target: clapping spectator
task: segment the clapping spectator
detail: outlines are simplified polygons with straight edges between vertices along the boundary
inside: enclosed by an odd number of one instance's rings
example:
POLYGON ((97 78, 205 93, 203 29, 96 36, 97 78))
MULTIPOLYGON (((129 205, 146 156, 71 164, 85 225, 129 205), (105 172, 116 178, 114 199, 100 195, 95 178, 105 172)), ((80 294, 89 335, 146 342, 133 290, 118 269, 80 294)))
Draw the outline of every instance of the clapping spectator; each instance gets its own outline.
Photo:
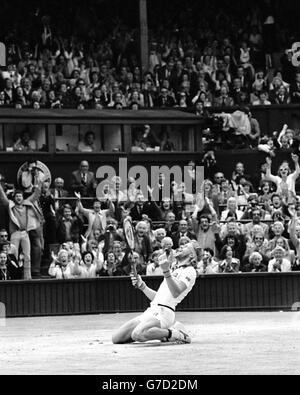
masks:
POLYGON ((94 254, 89 251, 87 251, 82 254, 82 260, 79 265, 78 261, 74 262, 73 271, 75 277, 78 278, 95 278, 97 277, 97 273, 101 270, 103 264, 104 263, 99 261, 95 260, 94 254))
POLYGON ((240 262, 238 259, 233 257, 233 251, 231 247, 229 246, 224 246, 222 250, 220 255, 221 259, 221 261, 219 265, 219 269, 220 273, 237 273, 239 272, 240 262))
POLYGON ((98 271, 98 275, 101 277, 105 277, 120 276, 125 274, 117 260, 113 252, 108 252, 107 257, 107 258, 104 262, 102 268, 98 271))
POLYGON ((55 278, 56 279, 72 279, 74 276, 73 271, 74 273, 74 266, 73 262, 70 262, 69 259, 68 252, 65 250, 61 249, 56 257, 52 251, 52 262, 49 268, 48 272, 50 276, 55 278))
POLYGON ((244 272, 251 272, 253 273, 258 272, 267 272, 267 266, 263 263, 263 259, 262 255, 258 252, 254 252, 250 255, 249 260, 249 264, 244 266, 243 269, 244 272))
POLYGON ((284 248, 278 246, 271 252, 274 254, 274 258, 269 261, 268 268, 268 272, 273 272, 277 273, 284 272, 290 272, 291 270, 291 261, 286 258, 284 258, 285 252, 284 248))
POLYGON ((219 272, 219 262, 217 262, 214 258, 214 252, 213 250, 209 248, 205 248, 203 251, 203 257, 201 261, 197 264, 197 273, 198 275, 205 274, 218 274, 219 272))

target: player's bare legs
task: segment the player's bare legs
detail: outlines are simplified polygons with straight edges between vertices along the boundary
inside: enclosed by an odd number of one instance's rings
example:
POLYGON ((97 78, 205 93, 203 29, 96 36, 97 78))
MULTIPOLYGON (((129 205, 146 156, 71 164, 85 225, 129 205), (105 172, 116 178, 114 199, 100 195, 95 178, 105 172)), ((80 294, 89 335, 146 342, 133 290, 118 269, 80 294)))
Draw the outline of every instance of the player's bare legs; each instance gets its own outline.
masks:
POLYGON ((160 321, 155 318, 151 318, 146 322, 141 323, 133 330, 132 335, 132 339, 135 341, 141 342, 145 342, 151 340, 161 340, 167 338, 169 335, 169 330, 167 329, 162 329, 161 326, 160 321))
POLYGON ((123 325, 113 334, 112 338, 112 342, 115 344, 121 344, 132 343, 133 341, 132 337, 132 333, 136 327, 140 324, 140 320, 138 318, 134 318, 123 325))

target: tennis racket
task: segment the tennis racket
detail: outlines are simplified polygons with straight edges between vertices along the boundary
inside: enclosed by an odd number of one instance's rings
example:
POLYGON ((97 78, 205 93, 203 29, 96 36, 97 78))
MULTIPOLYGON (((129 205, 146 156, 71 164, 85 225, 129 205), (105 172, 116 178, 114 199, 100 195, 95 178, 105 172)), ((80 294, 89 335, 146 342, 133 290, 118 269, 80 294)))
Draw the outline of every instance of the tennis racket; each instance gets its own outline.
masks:
MULTIPOLYGON (((134 249, 134 233, 132 223, 132 221, 130 217, 126 217, 123 222, 123 227, 124 235, 127 246, 129 248, 131 255, 134 249)), ((137 271, 136 264, 132 259, 131 266, 131 272, 137 279, 138 274, 137 271)), ((137 288, 137 285, 134 287, 137 288)))

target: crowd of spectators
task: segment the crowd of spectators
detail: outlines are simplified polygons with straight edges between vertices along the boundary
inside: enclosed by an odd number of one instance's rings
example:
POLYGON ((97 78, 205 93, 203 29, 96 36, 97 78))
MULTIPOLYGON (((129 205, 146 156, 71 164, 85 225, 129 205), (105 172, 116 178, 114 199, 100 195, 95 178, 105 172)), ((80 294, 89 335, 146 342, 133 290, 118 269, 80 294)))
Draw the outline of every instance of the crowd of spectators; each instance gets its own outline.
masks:
MULTIPOLYGON (((23 172, 31 173, 32 181, 29 188, 25 189, 22 183, 29 176, 21 177, 20 185, 8 190, 6 184, 0 187, 0 200, 3 211, 0 234, 0 266, 2 279, 41 278, 41 265, 47 269, 47 275, 59 279, 129 275, 132 262, 136 262, 138 273, 145 275, 160 275, 159 257, 166 250, 173 254, 176 263, 176 251, 193 239, 198 243, 197 269, 199 275, 206 274, 253 272, 286 272, 300 269, 300 201, 296 188, 296 181, 300 174, 299 157, 293 153, 290 159, 281 164, 276 175, 270 155, 262 165, 260 174, 249 174, 243 163, 237 163, 231 176, 226 179, 221 170, 216 170, 211 179, 205 179, 198 194, 187 191, 184 183, 178 184, 173 180, 170 195, 164 190, 165 176, 161 172, 156 186, 148 186, 146 197, 135 179, 129 179, 126 186, 118 175, 107 181, 102 191, 98 191, 98 182, 85 159, 71 175, 69 188, 65 190, 63 178, 56 178, 51 188, 49 176, 43 174, 32 160, 23 172), (128 248, 124 236, 122 223, 129 216, 134 224, 134 251, 128 248), (8 216, 7 226, 3 221, 6 212, 8 216)), ((195 163, 189 162, 189 176, 195 187, 195 163)))
MULTIPOLYGON (((253 2, 249 5, 233 4, 227 1, 220 5, 217 1, 188 2, 186 9, 182 11, 182 5, 177 3, 169 7, 154 3, 149 9, 149 70, 142 71, 138 57, 139 51, 138 20, 111 18, 104 1, 100 4, 91 0, 86 7, 77 2, 68 10, 72 31, 64 26, 66 10, 61 2, 53 2, 45 11, 38 8, 24 8, 17 29, 11 27, 2 39, 7 47, 7 67, 2 70, 1 77, 0 106, 19 108, 29 107, 91 109, 114 108, 118 109, 163 108, 177 107, 182 108, 194 108, 198 102, 205 107, 228 107, 246 105, 260 105, 300 103, 300 70, 292 64, 293 53, 289 51, 295 39, 296 25, 282 18, 282 0, 253 2), (158 15, 169 14, 163 26, 160 17, 154 19, 154 11, 158 15)), ((12 19, 18 21, 17 11, 12 19)), ((285 4, 284 9, 290 8, 285 4)))
MULTIPOLYGON (((176 259, 176 251, 191 240, 198 242, 197 270, 199 275, 208 274, 252 272, 286 272, 300 269, 300 201, 295 185, 300 173, 298 154, 299 142, 295 132, 284 125, 280 133, 266 136, 261 135, 258 122, 252 116, 248 106, 300 103, 300 71, 292 62, 294 54, 291 47, 298 32, 298 21, 291 18, 292 2, 285 4, 282 0, 245 2, 224 1, 221 6, 214 0, 197 2, 187 1, 184 11, 179 0, 168 6, 154 0, 149 13, 149 69, 142 72, 139 60, 137 23, 117 18, 106 2, 89 1, 85 4, 75 1, 66 6, 56 0, 44 11, 37 1, 35 8, 28 4, 14 8, 5 3, 1 18, 3 32, 0 36, 7 48, 7 67, 2 67, 0 82, 0 107, 25 108, 123 109, 160 108, 187 108, 202 116, 211 108, 239 107, 232 115, 222 111, 212 120, 221 122, 220 139, 210 135, 210 128, 204 131, 205 163, 210 169, 199 193, 186 191, 185 185, 173 182, 170 196, 164 196, 164 174, 160 175, 157 185, 148 188, 147 196, 138 188, 135 179, 123 180, 118 177, 108 180, 100 199, 97 192, 98 182, 85 159, 71 175, 68 187, 60 176, 51 182, 51 176, 45 174, 35 159, 29 160, 15 186, 1 181, 0 192, 0 280, 42 277, 41 268, 46 266, 48 276, 59 279, 128 275, 134 261, 140 274, 160 276, 159 258, 163 251, 168 251, 176 259), (214 149, 216 144, 238 148, 248 145, 268 154, 259 174, 254 174, 241 163, 237 163, 231 177, 225 177, 215 160, 214 149), (134 252, 127 248, 121 223, 130 215, 134 225, 134 252), (272 160, 277 150, 293 150, 291 156, 276 169, 272 168, 272 160), (157 200, 153 199, 155 187, 159 191, 157 200), (65 24, 66 15, 72 24, 65 24)), ((35 142, 25 133, 11 148, 16 151, 35 151, 35 142)), ((82 152, 93 152, 93 136, 91 132, 77 148, 82 152)), ((140 136, 144 145, 150 140, 150 127, 140 136)), ((195 183, 195 163, 190 163, 189 175, 195 183)), ((122 7, 121 2, 111 1, 111 5, 122 7)))

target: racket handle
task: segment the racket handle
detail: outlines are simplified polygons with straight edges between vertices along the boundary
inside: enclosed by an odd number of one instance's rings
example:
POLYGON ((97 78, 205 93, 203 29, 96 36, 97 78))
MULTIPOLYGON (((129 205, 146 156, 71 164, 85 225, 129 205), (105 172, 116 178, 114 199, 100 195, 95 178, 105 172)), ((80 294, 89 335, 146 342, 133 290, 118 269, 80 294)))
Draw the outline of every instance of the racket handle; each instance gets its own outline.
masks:
MULTIPOLYGON (((131 272, 137 279, 138 274, 136 269, 136 265, 135 264, 131 264, 131 272)), ((134 287, 134 288, 138 288, 137 283, 134 287)))

